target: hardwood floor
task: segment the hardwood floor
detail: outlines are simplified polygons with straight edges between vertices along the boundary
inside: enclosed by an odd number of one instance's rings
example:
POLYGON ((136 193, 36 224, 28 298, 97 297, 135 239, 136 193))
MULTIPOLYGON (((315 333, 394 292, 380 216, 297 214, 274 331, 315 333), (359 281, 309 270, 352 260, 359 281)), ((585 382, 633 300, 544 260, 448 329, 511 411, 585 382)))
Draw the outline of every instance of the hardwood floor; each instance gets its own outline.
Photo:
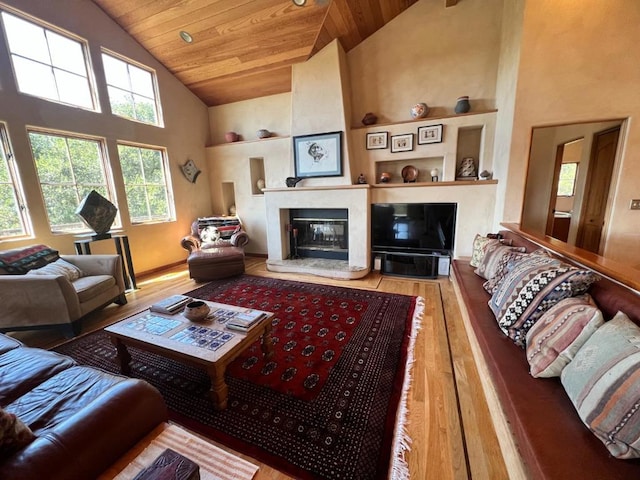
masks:
MULTIPOLYGON (((412 479, 507 479, 508 475, 502 457, 451 281, 447 279, 435 280, 423 280, 386 276, 373 272, 360 280, 335 280, 308 275, 268 272, 263 258, 247 257, 247 273, 254 275, 420 296, 426 300, 422 328, 417 338, 411 388, 408 399, 409 423, 407 430, 412 440, 411 449, 406 455, 412 479)), ((137 291, 127 293, 128 303, 124 306, 111 305, 88 316, 83 323, 82 333, 94 331, 130 315, 171 294, 188 292, 198 286, 189 278, 185 265, 139 278, 137 291)), ((55 331, 18 332, 13 335, 32 347, 50 348, 68 340, 55 331)), ((284 480, 290 477, 247 456, 239 455, 261 466, 255 480, 284 480)))

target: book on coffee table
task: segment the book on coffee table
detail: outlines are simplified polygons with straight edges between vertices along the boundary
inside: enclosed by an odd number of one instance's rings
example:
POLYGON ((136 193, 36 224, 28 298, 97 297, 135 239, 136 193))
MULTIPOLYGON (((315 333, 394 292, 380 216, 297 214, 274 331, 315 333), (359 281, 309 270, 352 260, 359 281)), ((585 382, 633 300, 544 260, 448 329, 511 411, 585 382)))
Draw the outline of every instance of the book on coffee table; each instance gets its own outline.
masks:
POLYGON ((150 311, 154 312, 167 314, 172 315, 183 309, 186 304, 192 300, 192 298, 184 295, 173 295, 151 305, 150 311))
POLYGON ((229 319, 226 324, 227 328, 238 331, 248 331, 252 327, 257 324, 263 319, 267 317, 267 312, 256 310, 248 310, 244 312, 239 312, 229 319))

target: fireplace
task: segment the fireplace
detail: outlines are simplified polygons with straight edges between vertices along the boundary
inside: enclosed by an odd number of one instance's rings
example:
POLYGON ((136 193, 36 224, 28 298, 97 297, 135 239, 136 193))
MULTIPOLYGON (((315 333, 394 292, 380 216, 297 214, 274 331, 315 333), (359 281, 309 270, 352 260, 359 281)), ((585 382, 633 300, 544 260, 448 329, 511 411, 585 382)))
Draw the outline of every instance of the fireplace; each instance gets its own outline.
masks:
POLYGON ((290 258, 322 258, 342 260, 348 260, 348 209, 321 209, 307 208, 305 209, 290 209, 290 223, 288 229, 290 233, 290 258))

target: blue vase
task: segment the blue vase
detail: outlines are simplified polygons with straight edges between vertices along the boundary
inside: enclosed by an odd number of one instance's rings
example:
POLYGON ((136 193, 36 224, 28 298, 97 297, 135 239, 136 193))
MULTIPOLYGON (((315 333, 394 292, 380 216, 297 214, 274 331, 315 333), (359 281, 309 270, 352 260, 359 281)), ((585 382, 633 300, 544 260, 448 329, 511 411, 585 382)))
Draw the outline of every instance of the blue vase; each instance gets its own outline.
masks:
POLYGON ((469 97, 467 96, 462 96, 457 99, 457 102, 454 109, 454 110, 456 114, 461 114, 469 112, 470 108, 469 97))

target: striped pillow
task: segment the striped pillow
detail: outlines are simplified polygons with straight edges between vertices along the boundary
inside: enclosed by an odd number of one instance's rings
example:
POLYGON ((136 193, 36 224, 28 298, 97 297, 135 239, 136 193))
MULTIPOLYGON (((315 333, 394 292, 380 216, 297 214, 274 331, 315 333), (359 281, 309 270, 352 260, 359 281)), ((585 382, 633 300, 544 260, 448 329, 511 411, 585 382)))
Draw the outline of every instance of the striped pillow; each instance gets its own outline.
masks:
POLYGON ((501 266, 500 261, 504 255, 510 252, 520 252, 524 253, 526 251, 525 247, 515 247, 504 245, 499 242, 495 243, 487 243, 484 248, 484 255, 480 261, 478 268, 475 271, 476 274, 488 280, 495 276, 498 270, 501 266))
POLYGON ((613 456, 624 459, 640 458, 640 327, 630 321, 624 313, 619 312, 616 316, 597 330, 577 352, 573 361, 562 370, 561 381, 584 424, 602 441, 613 456))
POLYGON ((564 299, 544 313, 528 332, 526 336, 526 354, 530 367, 530 372, 533 377, 558 377, 565 367, 574 357, 577 351, 604 322, 602 314, 589 295, 586 295, 564 299))

